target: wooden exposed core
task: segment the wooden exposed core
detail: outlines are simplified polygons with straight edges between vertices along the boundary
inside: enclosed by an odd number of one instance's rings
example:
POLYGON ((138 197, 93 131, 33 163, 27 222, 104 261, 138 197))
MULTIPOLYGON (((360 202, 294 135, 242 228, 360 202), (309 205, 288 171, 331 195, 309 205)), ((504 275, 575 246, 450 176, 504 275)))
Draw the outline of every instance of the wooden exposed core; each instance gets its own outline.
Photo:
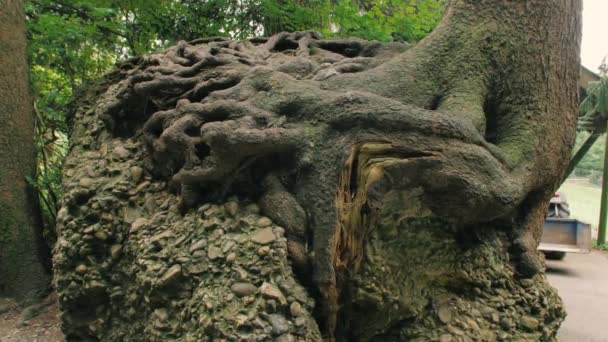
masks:
POLYGON ((377 226, 385 192, 395 187, 400 181, 394 182, 395 173, 386 171, 399 169, 407 163, 413 163, 415 159, 436 157, 434 153, 416 151, 388 142, 377 141, 361 143, 354 145, 341 173, 335 203, 338 216, 335 239, 332 245, 333 267, 339 275, 336 286, 329 285, 321 288, 324 304, 327 311, 327 322, 330 333, 335 331, 339 307, 341 289, 348 285, 348 274, 353 274, 358 272, 363 261, 365 245, 370 235, 377 226))
POLYGON ((357 272, 364 256, 363 249, 369 235, 377 225, 378 215, 382 206, 384 192, 401 182, 393 180, 395 173, 387 174, 386 170, 396 168, 423 158, 433 158, 436 153, 415 151, 389 142, 365 142, 353 146, 340 177, 339 187, 336 196, 336 207, 338 214, 338 221, 336 227, 336 240, 334 246, 334 263, 336 270, 345 268, 357 272))
POLYGON ((370 142, 356 145, 352 147, 351 154, 346 162, 340 178, 339 188, 336 197, 336 206, 338 217, 334 261, 336 269, 353 267, 356 272, 362 260, 365 237, 374 226, 376 218, 376 211, 370 207, 368 200, 368 189, 384 175, 383 165, 394 160, 389 154, 392 148, 391 143, 377 142, 370 142))

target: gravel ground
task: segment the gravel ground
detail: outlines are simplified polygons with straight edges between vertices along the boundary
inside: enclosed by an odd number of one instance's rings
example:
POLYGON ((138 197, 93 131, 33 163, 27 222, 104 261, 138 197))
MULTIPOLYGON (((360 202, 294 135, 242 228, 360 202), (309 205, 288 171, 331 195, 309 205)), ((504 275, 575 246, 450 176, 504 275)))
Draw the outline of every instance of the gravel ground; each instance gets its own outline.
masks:
POLYGON ((560 295, 563 299, 568 316, 562 326, 558 334, 559 342, 608 342, 608 255, 604 252, 594 251, 589 254, 567 254, 564 260, 558 261, 547 260, 547 272, 550 283, 558 289, 560 295))
POLYGON ((40 303, 24 308, 5 298, 0 298, 0 342, 64 342, 65 340, 60 328, 60 323, 58 317, 58 307, 55 296, 51 295, 40 303))

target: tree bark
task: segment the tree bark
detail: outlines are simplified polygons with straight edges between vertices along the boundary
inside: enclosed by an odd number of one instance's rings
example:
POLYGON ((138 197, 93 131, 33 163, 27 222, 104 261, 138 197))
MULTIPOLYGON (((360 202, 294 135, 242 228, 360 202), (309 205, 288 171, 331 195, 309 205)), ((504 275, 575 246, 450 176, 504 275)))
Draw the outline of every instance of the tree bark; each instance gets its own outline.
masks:
POLYGON ((23 1, 11 0, 2 0, 0 7, 0 61, 3 66, 0 70, 0 144, 0 292, 4 295, 13 296, 20 300, 36 300, 48 290, 50 282, 49 267, 44 266, 50 262, 49 252, 42 239, 40 215, 36 196, 26 177, 35 177, 34 117, 29 94, 24 7, 23 1))
POLYGON ((318 340, 322 337, 340 340, 553 340, 564 315, 560 299, 544 278, 542 256, 536 251, 547 203, 563 176, 573 143, 577 102, 578 52, 580 37, 580 1, 561 0, 521 2, 450 0, 441 24, 417 46, 356 40, 323 40, 314 32, 282 33, 269 38, 244 41, 198 40, 128 62, 84 101, 76 113, 72 149, 66 167, 66 196, 58 219, 61 235, 55 255, 57 280, 68 335, 80 338, 129 338, 128 329, 156 338, 181 337, 192 340, 214 337, 241 340, 318 340), (147 179, 139 185, 142 167, 147 179))

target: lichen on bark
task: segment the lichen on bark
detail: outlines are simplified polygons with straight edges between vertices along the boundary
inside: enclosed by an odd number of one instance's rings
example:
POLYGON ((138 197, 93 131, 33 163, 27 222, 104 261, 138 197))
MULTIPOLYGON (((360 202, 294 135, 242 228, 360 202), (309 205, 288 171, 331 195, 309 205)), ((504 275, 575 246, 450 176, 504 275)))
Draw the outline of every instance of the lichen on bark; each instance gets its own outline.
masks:
POLYGON ((564 315, 560 299, 546 281, 537 247, 545 204, 561 178, 573 139, 577 76, 580 2, 563 0, 515 2, 453 0, 449 3, 442 23, 430 36, 415 46, 357 40, 324 40, 315 32, 282 33, 272 37, 238 41, 213 38, 181 43, 165 51, 132 59, 110 75, 103 86, 93 88, 75 113, 71 152, 66 165, 66 195, 58 220, 60 236, 55 253, 56 276, 66 332, 72 337, 107 340, 145 335, 152 339, 318 340, 322 337, 340 340, 552 340, 564 315))

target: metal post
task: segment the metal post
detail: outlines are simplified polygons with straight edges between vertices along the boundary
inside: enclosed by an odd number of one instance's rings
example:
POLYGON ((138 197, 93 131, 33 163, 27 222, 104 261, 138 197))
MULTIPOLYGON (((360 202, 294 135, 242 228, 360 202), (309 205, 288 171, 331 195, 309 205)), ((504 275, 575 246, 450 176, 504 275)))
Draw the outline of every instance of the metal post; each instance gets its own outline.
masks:
POLYGON ((568 176, 572 173, 577 165, 591 148, 594 144, 600 135, 600 133, 596 130, 594 130, 581 146, 575 154, 571 159, 567 170, 564 176, 564 182, 568 176))
MULTIPOLYGON (((608 215, 608 131, 607 129, 606 138, 605 149, 604 162, 602 182, 601 203, 598 236, 598 244, 601 245, 606 244, 607 213, 608 215)), ((608 129, 608 120, 606 123, 608 129)))

